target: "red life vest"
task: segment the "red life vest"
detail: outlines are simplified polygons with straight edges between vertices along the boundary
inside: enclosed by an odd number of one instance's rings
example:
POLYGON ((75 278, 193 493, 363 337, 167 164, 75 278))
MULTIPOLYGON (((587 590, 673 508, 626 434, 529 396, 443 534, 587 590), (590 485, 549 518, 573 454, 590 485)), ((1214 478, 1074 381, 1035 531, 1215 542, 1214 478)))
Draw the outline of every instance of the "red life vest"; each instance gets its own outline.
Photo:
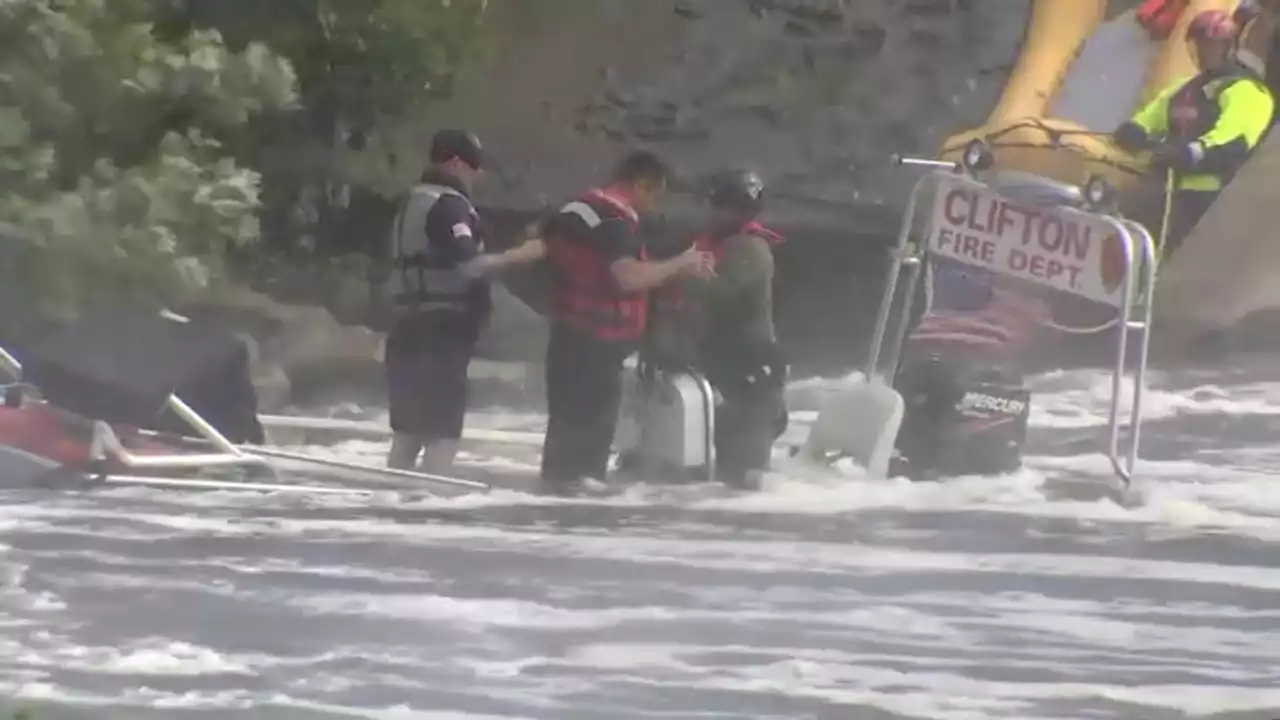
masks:
POLYGON ((1188 0, 1145 0, 1137 11, 1137 19, 1140 25, 1146 29, 1151 39, 1159 41, 1167 39, 1175 28, 1180 16, 1186 9, 1188 5, 1188 0))
MULTIPOLYGON (((572 327, 605 341, 637 341, 644 335, 648 304, 647 292, 626 292, 619 286, 603 256, 595 245, 594 233, 601 223, 609 219, 621 219, 627 223, 633 233, 638 231, 639 217, 629 201, 606 189, 594 189, 581 198, 565 205, 559 213, 577 215, 589 230, 584 237, 552 231, 545 238, 548 259, 556 278, 552 303, 554 316, 572 327)), ((647 256, 642 248, 639 259, 644 260, 647 256)))
MULTIPOLYGON (((692 246, 703 252, 710 252, 718 264, 722 260, 725 242, 728 238, 743 234, 755 235, 766 239, 772 247, 782 244, 785 240, 783 236, 756 221, 752 221, 745 224, 736 231, 728 234, 718 236, 708 232, 701 234, 694 239, 692 246)), ((678 284, 669 284, 654 292, 654 301, 663 313, 679 313, 687 310, 689 303, 684 293, 678 284)))

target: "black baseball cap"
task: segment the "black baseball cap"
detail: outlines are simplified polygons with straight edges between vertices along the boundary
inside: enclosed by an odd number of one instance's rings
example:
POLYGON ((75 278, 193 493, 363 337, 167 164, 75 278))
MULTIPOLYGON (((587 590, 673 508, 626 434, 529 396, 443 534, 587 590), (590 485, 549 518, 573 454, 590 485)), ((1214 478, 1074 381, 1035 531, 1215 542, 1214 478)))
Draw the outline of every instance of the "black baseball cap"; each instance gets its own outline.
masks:
POLYGON ((483 150, 479 139, 474 133, 458 129, 442 129, 434 135, 431 143, 430 156, 431 163, 442 163, 456 158, 477 171, 481 168, 483 159, 483 150))

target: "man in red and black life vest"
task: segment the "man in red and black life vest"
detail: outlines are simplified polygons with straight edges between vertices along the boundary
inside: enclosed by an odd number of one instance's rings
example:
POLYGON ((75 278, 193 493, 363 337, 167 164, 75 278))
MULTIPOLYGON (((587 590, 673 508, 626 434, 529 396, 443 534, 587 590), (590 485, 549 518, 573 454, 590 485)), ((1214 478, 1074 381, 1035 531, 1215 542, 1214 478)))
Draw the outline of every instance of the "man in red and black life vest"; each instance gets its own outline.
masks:
POLYGON ((1221 10, 1205 10, 1196 15, 1188 27, 1186 37, 1200 72, 1188 80, 1178 82, 1163 91, 1114 132, 1115 145, 1131 152, 1152 150, 1152 168, 1163 172, 1172 168, 1176 174, 1176 188, 1168 236, 1162 252, 1168 258, 1180 245, 1253 151, 1273 121, 1274 99, 1264 80, 1253 70, 1237 60, 1240 26, 1230 13, 1221 10))
POLYGON ((1024 281, 1006 277, 947 258, 931 257, 924 280, 925 309, 907 339, 895 384, 906 406, 891 472, 918 480, 930 480, 945 476, 1003 473, 1018 468, 1028 418, 1030 397, 1023 384, 1022 358, 1053 314, 1040 289, 1024 281))
MULTIPOLYGON (((578 493, 587 479, 605 482, 621 400, 623 362, 637 350, 646 330, 650 291, 681 275, 708 276, 715 272, 712 254, 693 248, 667 260, 649 261, 639 233, 640 214, 654 208, 665 192, 670 172, 664 161, 650 152, 635 151, 622 159, 607 186, 592 190, 564 206, 544 223, 541 235, 552 278, 552 319, 546 365, 548 424, 543 450, 541 476, 544 490, 554 494, 578 493)), ((533 256, 537 249, 536 243, 516 255, 533 256)))
POLYGON ((787 415, 784 393, 788 367, 778 347, 774 323, 773 290, 774 266, 773 249, 783 238, 757 221, 764 206, 764 183, 756 172, 745 169, 725 169, 712 175, 707 199, 711 214, 705 231, 695 238, 692 248, 713 254, 716 268, 715 277, 686 279, 655 292, 654 322, 645 353, 659 369, 673 370, 692 369, 706 376, 722 399, 718 409, 715 436, 716 465, 720 481, 735 487, 757 487, 769 465, 773 442, 786 429, 787 415))
POLYGON ((393 225, 386 290, 394 318, 385 344, 384 361, 393 438, 387 462, 392 469, 413 469, 419 466, 428 471, 444 472, 452 465, 461 435, 467 404, 467 371, 477 341, 492 312, 489 281, 467 270, 467 265, 484 249, 478 215, 468 196, 482 169, 482 147, 474 134, 457 129, 440 130, 432 140, 429 166, 402 205, 393 225))

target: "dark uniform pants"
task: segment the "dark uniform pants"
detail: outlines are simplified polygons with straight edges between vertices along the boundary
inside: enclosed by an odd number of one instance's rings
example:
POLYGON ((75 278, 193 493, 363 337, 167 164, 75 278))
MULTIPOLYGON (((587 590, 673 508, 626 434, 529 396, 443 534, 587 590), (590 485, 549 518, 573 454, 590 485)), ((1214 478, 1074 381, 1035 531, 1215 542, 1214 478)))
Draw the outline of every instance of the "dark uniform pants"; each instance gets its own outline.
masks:
POLYGON ((394 432, 417 436, 428 440, 456 440, 461 438, 468 399, 468 368, 478 336, 473 324, 461 318, 449 316, 416 315, 397 320, 387 336, 384 365, 389 404, 390 424, 394 432))
POLYGON ((741 486, 747 483, 750 472, 767 470, 770 466, 773 444, 785 429, 788 423, 785 399, 781 388, 762 388, 757 391, 736 396, 726 396, 722 405, 718 408, 715 438, 717 473, 721 482, 733 486, 741 486))
MULTIPOLYGON (((1167 260, 1179 249, 1189 234, 1218 197, 1220 192, 1212 191, 1178 190, 1174 196, 1169 225, 1169 230, 1162 253, 1162 259, 1167 260)), ((1159 225, 1155 225, 1155 231, 1159 232, 1159 225)))
MULTIPOLYGON (((1176 193, 1170 219, 1169 233, 1162 254, 1162 260, 1168 260, 1181 246, 1189 234, 1220 195, 1221 191, 1203 191, 1181 190, 1176 193)), ((1205 359, 1220 361, 1227 351, 1227 332, 1225 328, 1213 328, 1197 336, 1193 342, 1193 350, 1205 359)))
POLYGON ((632 350, 629 344, 602 341, 559 324, 553 324, 546 359, 546 382, 548 421, 542 456, 541 477, 548 490, 573 491, 586 477, 602 481, 606 479, 622 394, 623 362, 632 350))
POLYGON ((788 418, 785 398, 786 366, 774 347, 758 353, 749 352, 747 348, 722 362, 714 362, 708 365, 707 377, 723 398, 716 415, 715 442, 717 473, 721 481, 731 486, 744 486, 751 472, 767 470, 770 466, 773 443, 787 428, 788 418))

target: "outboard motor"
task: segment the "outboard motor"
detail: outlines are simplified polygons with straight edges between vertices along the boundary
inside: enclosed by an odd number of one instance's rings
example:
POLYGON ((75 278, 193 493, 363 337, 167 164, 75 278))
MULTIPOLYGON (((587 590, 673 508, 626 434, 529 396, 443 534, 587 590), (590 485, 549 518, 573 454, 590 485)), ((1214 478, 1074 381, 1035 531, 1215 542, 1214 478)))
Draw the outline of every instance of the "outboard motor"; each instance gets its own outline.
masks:
POLYGON ((1141 393, 1134 392, 1128 418, 1134 432, 1122 454, 1121 387, 1126 368, 1135 360, 1134 388, 1142 388, 1150 336, 1157 244, 1146 227, 1117 215, 1114 192, 1100 175, 1077 187, 1027 173, 993 171, 995 157, 981 138, 966 144, 961 162, 895 157, 894 164, 930 167, 935 171, 915 183, 890 259, 862 376, 826 398, 806 442, 796 454, 823 464, 840 457, 857 461, 871 478, 903 473, 914 479, 1011 472, 1019 467, 1028 423, 1030 393, 1017 367, 1041 326, 1059 333, 1094 334, 1118 327, 1106 454, 1127 492, 1137 461, 1141 393), (1058 298, 1083 302, 1108 314, 1105 323, 1090 327, 1068 327, 1054 316, 1058 298), (911 320, 921 277, 929 274, 923 285, 929 307, 913 330, 911 320), (931 213, 917 212, 927 191, 933 195, 931 213))
MULTIPOLYGON (((904 316, 895 345, 901 349, 904 364, 898 367, 896 352, 885 379, 880 375, 880 340, 874 340, 865 380, 834 391, 824 402, 806 444, 797 452, 807 459, 825 463, 844 456, 863 466, 871 477, 904 476, 917 481, 967 475, 994 475, 1019 469, 1029 420, 1030 393, 1014 361, 1050 313, 1038 286, 959 259, 923 253, 910 272, 904 316), (923 301, 925 311, 911 328, 911 305, 923 301)), ((1081 189, 1023 172, 992 172, 985 186, 1005 197, 1032 207, 1079 207, 1085 200, 1081 189)), ((895 290, 891 282, 882 301, 878 337, 882 340, 895 290)))
POLYGON ((895 385, 905 401, 905 412, 896 450, 889 469, 891 476, 904 476, 917 481, 936 480, 944 477, 970 475, 991 475, 1012 472, 1020 468, 1030 409, 1030 394, 1020 373, 1013 370, 948 359, 931 354, 903 366, 895 385))
MULTIPOLYGON (((904 399, 905 413, 889 472, 918 481, 965 475, 995 475, 1019 470, 1029 417, 1030 395, 1023 376, 1013 361, 1049 314, 1035 287, 942 258, 933 258, 925 279, 926 313, 907 342, 908 355, 893 383, 904 399)), ((1032 174, 1009 171, 992 173, 988 185, 1005 196, 1039 207, 1077 207, 1084 201, 1080 189, 1032 174)))

